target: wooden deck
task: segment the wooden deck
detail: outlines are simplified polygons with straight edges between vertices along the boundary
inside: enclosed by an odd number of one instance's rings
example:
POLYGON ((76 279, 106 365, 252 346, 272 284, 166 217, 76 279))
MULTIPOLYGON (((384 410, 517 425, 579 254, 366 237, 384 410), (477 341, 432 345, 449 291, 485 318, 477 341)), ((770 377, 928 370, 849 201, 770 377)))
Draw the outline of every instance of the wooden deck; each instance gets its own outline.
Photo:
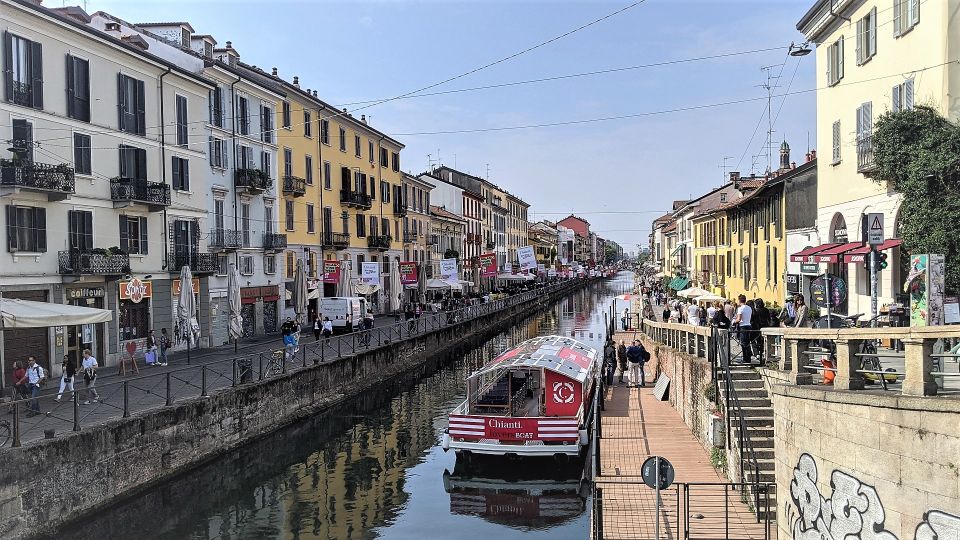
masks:
MULTIPOLYGON (((655 539, 655 492, 642 483, 640 476, 642 463, 649 456, 658 455, 669 460, 676 470, 675 483, 689 484, 684 487, 674 486, 662 493, 664 511, 661 516, 660 538, 683 539, 686 528, 690 539, 739 539, 762 540, 776 534, 776 524, 771 524, 768 533, 746 504, 740 502, 742 493, 726 486, 704 485, 728 482, 711 467, 709 455, 669 403, 656 400, 651 383, 645 388, 631 388, 617 384, 607 389, 605 410, 602 414, 601 463, 597 487, 602 489, 602 509, 603 539, 616 540, 655 539), (689 513, 685 508, 685 499, 689 499, 689 513), (688 514, 689 524, 682 523, 688 514)), ((633 337, 618 331, 617 339, 633 337)), ((648 370, 647 381, 651 382, 652 370, 648 370)))

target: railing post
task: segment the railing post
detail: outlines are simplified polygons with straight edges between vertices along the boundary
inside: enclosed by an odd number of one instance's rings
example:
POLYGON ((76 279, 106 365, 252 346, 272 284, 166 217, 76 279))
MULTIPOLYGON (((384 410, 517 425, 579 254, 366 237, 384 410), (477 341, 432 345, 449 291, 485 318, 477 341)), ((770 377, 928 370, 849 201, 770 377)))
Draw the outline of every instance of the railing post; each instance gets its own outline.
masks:
POLYGON ((123 418, 129 418, 129 396, 128 381, 124 380, 123 383, 123 418))
POLYGON ((72 396, 73 408, 73 431, 80 431, 79 414, 79 395, 77 392, 73 392, 72 396))
POLYGON ((800 385, 809 385, 813 383, 812 378, 812 374, 806 371, 802 371, 801 366, 805 363, 803 358, 808 348, 808 341, 793 338, 789 339, 785 337, 785 341, 784 346, 785 356, 789 356, 790 368, 790 379, 793 384, 800 385))
POLYGON ((863 374, 856 372, 860 364, 860 360, 856 355, 858 348, 859 340, 835 339, 836 349, 836 370, 834 382, 834 388, 846 390, 860 390, 864 388, 864 379, 863 374))
POLYGON ((13 409, 12 436, 13 438, 12 443, 12 447, 21 447, 20 436, 20 416, 19 412, 20 406, 20 402, 18 401, 13 403, 13 409))
POLYGON ((172 402, 171 399, 171 375, 169 371, 165 373, 165 380, 166 394, 165 405, 170 406, 172 402))
POLYGON ((307 347, 305 343, 302 349, 303 353, 302 354, 302 367, 306 367, 307 366, 306 355, 307 347))
POLYGON ((201 397, 205 397, 208 395, 207 390, 207 373, 206 364, 203 364, 201 371, 201 397))
POLYGON ((233 358, 232 360, 231 387, 235 387, 237 383, 237 362, 236 358, 233 358))
POLYGON ((911 337, 902 340, 905 348, 905 376, 902 388, 903 395, 918 396, 932 396, 937 394, 937 384, 930 372, 934 369, 932 356, 935 339, 926 340, 921 337, 911 337))
POLYGON ((259 353, 258 356, 258 381, 262 381, 263 379, 264 374, 263 367, 263 353, 259 353))

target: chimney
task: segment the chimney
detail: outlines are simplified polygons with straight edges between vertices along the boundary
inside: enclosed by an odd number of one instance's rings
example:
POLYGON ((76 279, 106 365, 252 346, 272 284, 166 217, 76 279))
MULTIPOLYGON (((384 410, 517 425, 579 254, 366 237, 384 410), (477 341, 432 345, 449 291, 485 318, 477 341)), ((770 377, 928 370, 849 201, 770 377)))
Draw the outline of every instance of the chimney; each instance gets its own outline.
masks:
POLYGON ((347 113, 347 108, 343 108, 342 111, 343 113, 347 113))
POLYGON ((796 164, 795 162, 791 162, 791 169, 795 169, 796 168, 796 164))
POLYGON ((362 114, 361 117, 361 122, 365 124, 367 123, 366 117, 365 114, 362 114))
POLYGON ((226 41, 226 49, 232 49, 232 41, 226 41))
POLYGON ((107 22, 105 25, 105 32, 116 38, 121 38, 121 28, 119 23, 115 22, 107 22))
POLYGON ((278 77, 278 69, 275 67, 272 68, 272 73, 271 73, 273 77, 278 77))
POLYGON ((816 150, 811 150, 810 153, 810 161, 812 161, 816 159, 816 150))
POLYGON ((293 79, 293 86, 299 89, 299 78, 298 76, 294 76, 293 79))
POLYGON ((740 172, 736 171, 732 171, 728 174, 731 182, 736 182, 740 180, 740 172))
POLYGON ((318 94, 316 90, 315 91, 314 89, 312 93, 313 97, 318 97, 318 94))

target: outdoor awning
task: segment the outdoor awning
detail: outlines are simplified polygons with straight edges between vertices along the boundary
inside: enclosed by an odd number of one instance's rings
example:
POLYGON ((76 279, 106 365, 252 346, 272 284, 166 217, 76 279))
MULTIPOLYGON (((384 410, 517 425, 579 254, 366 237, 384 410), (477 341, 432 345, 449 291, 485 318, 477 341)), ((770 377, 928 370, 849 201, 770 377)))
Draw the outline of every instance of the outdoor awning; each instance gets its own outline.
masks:
POLYGON ((822 251, 814 255, 816 262, 827 263, 838 263, 844 255, 848 252, 862 247, 862 243, 858 242, 850 242, 845 244, 841 244, 831 248, 822 251))
POLYGON ((808 247, 790 256, 791 262, 808 263, 814 263, 818 262, 815 255, 825 250, 841 245, 837 243, 829 243, 816 246, 808 247))
POLYGON ((690 280, 688 278, 680 277, 676 277, 669 285, 669 287, 674 290, 678 291, 686 288, 690 280))
POLYGON ((89 324, 107 322, 112 320, 112 311, 102 309, 80 306, 4 298, 0 298, 0 327, 8 328, 54 327, 59 326, 89 324))
MULTIPOLYGON (((844 256, 844 260, 848 263, 858 263, 863 262, 870 251, 870 246, 864 246, 848 252, 844 256)), ((889 239, 877 247, 877 251, 884 251, 901 245, 903 240, 897 239, 889 239)))

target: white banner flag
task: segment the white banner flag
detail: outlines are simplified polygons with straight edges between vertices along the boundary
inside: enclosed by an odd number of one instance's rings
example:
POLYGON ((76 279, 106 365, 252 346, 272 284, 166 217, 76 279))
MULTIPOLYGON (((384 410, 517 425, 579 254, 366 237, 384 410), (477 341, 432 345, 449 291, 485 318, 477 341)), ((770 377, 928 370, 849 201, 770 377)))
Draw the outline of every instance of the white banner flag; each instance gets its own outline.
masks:
POLYGON ((380 263, 376 262, 363 262, 361 265, 361 271, 360 282, 369 285, 380 285, 380 263))
POLYGON ((441 259, 439 268, 440 274, 442 280, 453 285, 459 285, 458 268, 457 259, 441 259))
POLYGON ((537 268, 537 264, 533 246, 525 246, 518 248, 517 253, 518 260, 521 270, 528 270, 537 268))

